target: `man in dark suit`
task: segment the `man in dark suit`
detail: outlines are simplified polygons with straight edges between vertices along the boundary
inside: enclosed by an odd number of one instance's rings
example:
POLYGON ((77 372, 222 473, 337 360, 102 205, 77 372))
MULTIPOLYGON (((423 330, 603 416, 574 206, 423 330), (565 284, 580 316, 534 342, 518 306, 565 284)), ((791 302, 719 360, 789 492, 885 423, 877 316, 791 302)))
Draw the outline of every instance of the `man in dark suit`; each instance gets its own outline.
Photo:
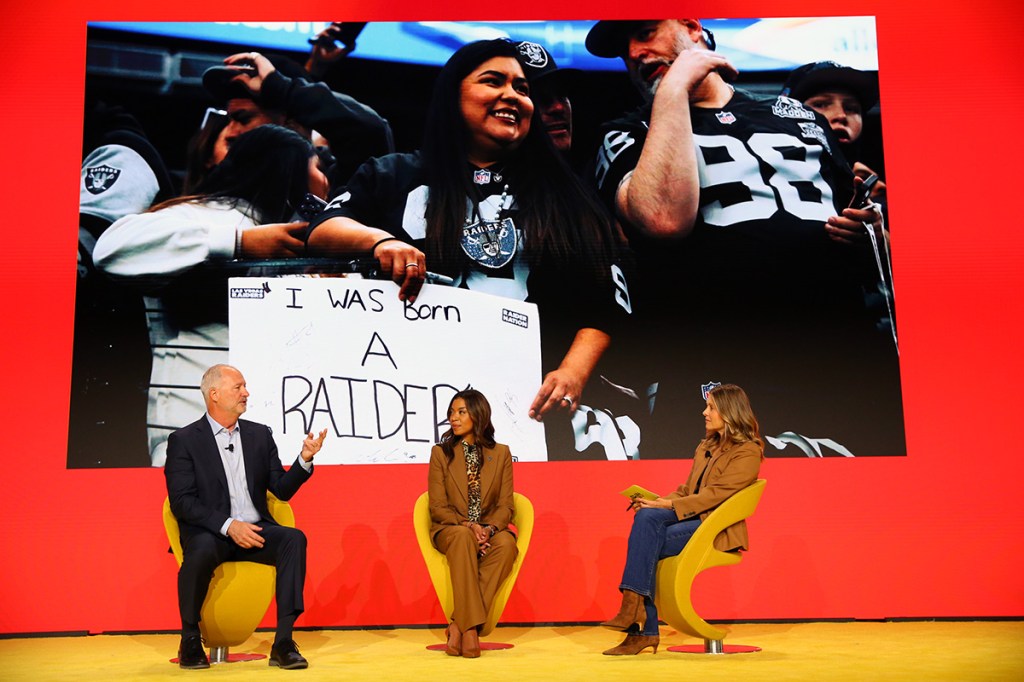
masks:
POLYGON ((248 393, 243 375, 235 368, 227 365, 215 365, 206 371, 200 384, 208 412, 197 421, 169 435, 165 472, 170 506, 179 523, 184 559, 178 575, 178 597, 183 629, 178 661, 182 668, 209 668, 199 631, 200 612, 215 568, 225 561, 252 561, 276 566, 277 631, 268 663, 287 669, 306 668, 308 664, 291 638, 294 622, 303 611, 303 586, 305 577, 306 539, 301 530, 277 525, 267 509, 266 495, 268 490, 281 500, 288 500, 312 474, 312 460, 326 437, 326 428, 316 437, 310 432, 305 439, 299 456, 287 472, 282 467, 270 429, 266 425, 238 419, 247 409, 248 393))

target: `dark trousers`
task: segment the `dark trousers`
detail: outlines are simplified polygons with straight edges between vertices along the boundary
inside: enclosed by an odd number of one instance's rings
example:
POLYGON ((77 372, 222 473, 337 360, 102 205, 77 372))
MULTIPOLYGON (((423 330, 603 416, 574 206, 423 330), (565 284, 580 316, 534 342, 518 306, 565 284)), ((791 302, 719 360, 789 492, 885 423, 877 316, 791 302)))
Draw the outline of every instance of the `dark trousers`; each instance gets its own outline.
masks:
POLYGON ((217 566, 226 561, 249 561, 276 566, 276 584, 277 615, 279 623, 285 617, 296 617, 304 611, 303 592, 306 568, 306 537, 301 530, 261 521, 261 534, 265 541, 263 548, 242 549, 227 537, 207 532, 195 533, 183 545, 183 562, 178 573, 178 595, 183 635, 199 634, 200 612, 209 588, 213 573, 217 566))

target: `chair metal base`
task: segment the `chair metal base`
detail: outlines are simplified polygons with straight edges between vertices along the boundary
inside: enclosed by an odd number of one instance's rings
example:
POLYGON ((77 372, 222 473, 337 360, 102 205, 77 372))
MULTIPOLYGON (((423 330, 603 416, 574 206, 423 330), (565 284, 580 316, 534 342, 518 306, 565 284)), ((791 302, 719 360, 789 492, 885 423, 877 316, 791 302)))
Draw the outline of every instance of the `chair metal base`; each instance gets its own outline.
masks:
POLYGON ((681 645, 668 647, 668 651, 672 652, 696 654, 724 654, 751 653, 761 651, 760 647, 744 645, 723 644, 723 640, 704 640, 704 645, 681 645))
MULTIPOLYGON (((216 665, 224 663, 230 663, 245 662, 266 659, 267 655, 252 653, 229 653, 228 647, 215 647, 210 649, 209 656, 209 661, 211 665, 216 665)), ((171 663, 177 665, 180 659, 176 657, 169 660, 171 663)))
POLYGON ((209 657, 211 665, 226 663, 230 663, 243 662, 266 659, 267 655, 252 653, 229 653, 228 647, 211 647, 209 657))
MULTIPOLYGON (((514 648, 514 645, 510 643, 488 642, 480 642, 480 649, 489 651, 492 650, 501 650, 514 648)), ((446 644, 442 643, 440 644, 429 645, 425 648, 432 651, 446 651, 446 644)))

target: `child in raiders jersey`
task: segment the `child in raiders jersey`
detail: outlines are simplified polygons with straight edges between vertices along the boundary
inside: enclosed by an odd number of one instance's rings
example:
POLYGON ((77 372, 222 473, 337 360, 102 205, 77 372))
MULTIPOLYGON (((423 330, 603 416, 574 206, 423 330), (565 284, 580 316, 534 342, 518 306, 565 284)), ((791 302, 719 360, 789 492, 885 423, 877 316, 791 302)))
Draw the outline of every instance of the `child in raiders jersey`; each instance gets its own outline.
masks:
POLYGON ((642 457, 674 452, 677 439, 673 422, 679 410, 697 409, 704 382, 732 381, 744 384, 758 400, 772 452, 795 443, 786 454, 901 454, 905 451, 897 357, 891 340, 876 332, 862 304, 861 285, 875 275, 869 249, 830 239, 824 223, 833 215, 845 215, 855 182, 825 119, 788 97, 758 102, 725 82, 737 73, 728 60, 708 48, 713 39, 696 19, 658 21, 598 22, 587 37, 587 48, 600 57, 622 56, 634 83, 649 102, 635 113, 607 124, 593 173, 601 195, 619 218, 637 256, 638 276, 634 299, 642 325, 634 340, 639 358, 658 358, 646 380, 658 383, 652 428, 646 430, 642 457))
POLYGON ((287 222, 306 192, 327 198, 327 179, 319 169, 312 144, 292 129, 267 123, 242 134, 232 144, 224 160, 197 186, 195 194, 163 201, 144 213, 122 217, 102 233, 93 251, 98 271, 145 294, 152 359, 147 417, 151 464, 164 465, 169 433, 192 420, 197 410, 205 409, 202 395, 194 383, 204 367, 228 360, 228 278, 231 273, 224 265, 232 259, 289 258, 301 251, 305 222, 287 222))
MULTIPOLYGON (((533 125, 534 109, 515 45, 503 39, 471 43, 459 49, 441 70, 428 113, 423 151, 413 154, 396 154, 369 161, 356 173, 347 187, 310 226, 308 249, 320 255, 369 251, 400 286, 399 298, 414 301, 428 268, 456 279, 456 286, 537 303, 540 309, 545 376, 528 413, 536 420, 553 411, 572 412, 580 403, 581 395, 619 320, 630 312, 624 277, 616 262, 617 245, 609 215, 553 150, 541 125, 533 125)), ((567 446, 553 447, 549 423, 549 459, 574 456, 567 446)))

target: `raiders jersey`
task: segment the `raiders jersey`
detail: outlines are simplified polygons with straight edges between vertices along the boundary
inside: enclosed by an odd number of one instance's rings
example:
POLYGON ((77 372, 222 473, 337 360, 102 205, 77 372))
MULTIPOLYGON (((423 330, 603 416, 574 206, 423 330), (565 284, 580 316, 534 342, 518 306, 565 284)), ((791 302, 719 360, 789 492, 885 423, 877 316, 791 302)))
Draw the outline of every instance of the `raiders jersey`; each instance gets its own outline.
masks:
MULTIPOLYGON (((700 195, 694 230, 684 240, 650 240, 626 223, 624 228, 637 255, 641 272, 670 272, 676 284, 698 285, 727 272, 730 286, 766 301, 798 303, 808 297, 819 298, 823 292, 857 301, 860 293, 850 286, 862 264, 854 251, 830 241, 823 224, 847 205, 853 186, 852 174, 826 121, 794 99, 780 97, 771 101, 759 101, 738 90, 722 109, 692 107, 691 116, 699 170, 700 195)), ((650 106, 607 125, 596 159, 595 177, 601 197, 614 210, 616 190, 624 177, 637 166, 646 139, 650 117, 650 106)), ((663 287, 651 282, 647 292, 657 296, 663 287)))
MULTIPOLYGON (((852 454, 897 454, 904 450, 898 364, 890 340, 877 332, 864 310, 861 281, 876 274, 869 249, 831 241, 824 223, 846 206, 853 188, 852 175, 825 120, 789 97, 760 102, 738 91, 722 109, 691 108, 691 118, 698 163, 700 194, 693 232, 679 240, 646 238, 634 226, 623 224, 638 261, 634 302, 640 316, 639 331, 623 341, 657 388, 655 407, 643 429, 642 457, 674 451, 679 441, 678 416, 700 404, 701 388, 712 382, 739 383, 755 401, 762 434, 780 439, 795 434, 836 444, 852 454)), ((650 107, 608 124, 596 160, 595 177, 603 200, 612 207, 621 180, 636 167, 647 137, 650 107)), ((777 439, 768 449, 773 455, 785 446, 777 439)))
MULTIPOLYGON (((499 172, 467 167, 467 172, 474 172, 474 186, 480 191, 476 197, 467 200, 467 213, 472 219, 463 238, 463 249, 467 257, 459 272, 447 273, 456 276, 456 286, 510 298, 527 300, 529 269, 525 258, 516 258, 523 250, 522 233, 514 227, 518 209, 506 178, 499 172)), ((390 155, 374 159, 362 166, 346 187, 311 224, 310 229, 332 217, 347 217, 364 224, 386 230, 399 239, 424 250, 426 233, 427 182, 419 153, 390 155)))
MULTIPOLYGON (((427 262, 429 268, 454 276, 456 286, 494 295, 537 303, 545 330, 545 346, 549 330, 562 328, 563 346, 581 328, 590 327, 608 331, 627 314, 628 300, 624 280, 619 288, 611 275, 604 279, 587 275, 592 269, 528 259, 525 254, 525 235, 515 223, 520 211, 516 201, 514 180, 495 167, 480 169, 467 165, 467 172, 472 174, 475 197, 467 197, 467 225, 460 226, 463 260, 453 267, 427 262)), ((310 225, 310 231, 331 217, 348 217, 363 224, 384 229, 399 239, 424 250, 427 226, 426 211, 428 196, 427 176, 420 153, 390 155, 369 160, 355 174, 348 185, 310 225)))

